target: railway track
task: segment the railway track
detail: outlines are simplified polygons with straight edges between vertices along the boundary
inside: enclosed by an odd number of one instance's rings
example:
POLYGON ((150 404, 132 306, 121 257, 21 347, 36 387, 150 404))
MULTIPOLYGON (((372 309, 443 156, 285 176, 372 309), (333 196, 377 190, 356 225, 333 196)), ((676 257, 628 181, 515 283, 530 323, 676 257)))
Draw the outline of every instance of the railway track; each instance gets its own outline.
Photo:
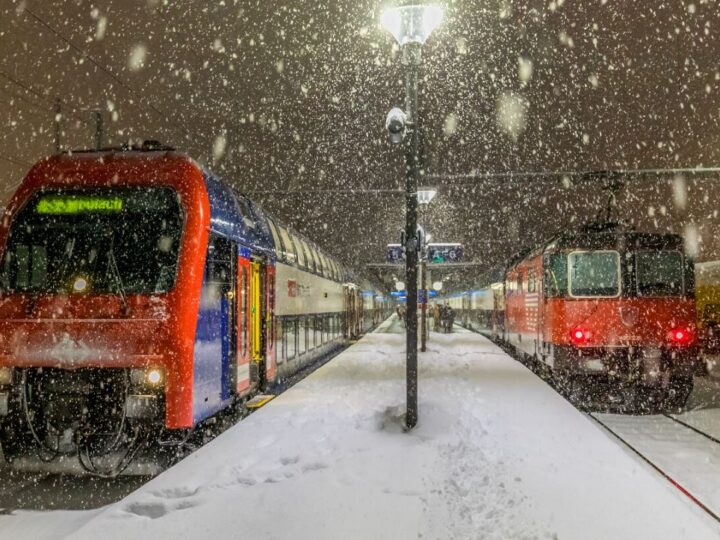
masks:
POLYGON ((601 413, 585 412, 588 416, 644 462, 656 471, 695 504, 720 524, 720 498, 716 487, 720 481, 720 440, 668 414, 643 416, 630 416, 601 413))

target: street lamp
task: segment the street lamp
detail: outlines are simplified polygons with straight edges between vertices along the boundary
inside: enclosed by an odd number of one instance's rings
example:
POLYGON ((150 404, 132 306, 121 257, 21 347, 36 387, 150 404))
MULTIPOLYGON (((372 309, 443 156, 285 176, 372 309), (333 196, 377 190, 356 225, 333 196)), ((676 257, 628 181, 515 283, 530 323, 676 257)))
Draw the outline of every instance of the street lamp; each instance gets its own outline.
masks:
POLYGON ((407 125, 409 129, 410 141, 406 148, 406 172, 405 176, 406 222, 405 232, 406 270, 406 304, 407 308, 406 341, 407 408, 406 417, 406 426, 409 430, 416 425, 418 416, 417 405, 417 329, 418 271, 417 214, 418 199, 417 193, 420 159, 420 125, 418 115, 418 73, 421 60, 421 48, 433 31, 443 20, 443 9, 437 6, 425 5, 418 3, 410 3, 386 9, 382 14, 380 20, 382 26, 393 35, 402 50, 403 62, 406 68, 406 110, 402 116, 394 109, 388 117, 386 124, 391 137, 391 142, 400 142, 404 137, 407 125))

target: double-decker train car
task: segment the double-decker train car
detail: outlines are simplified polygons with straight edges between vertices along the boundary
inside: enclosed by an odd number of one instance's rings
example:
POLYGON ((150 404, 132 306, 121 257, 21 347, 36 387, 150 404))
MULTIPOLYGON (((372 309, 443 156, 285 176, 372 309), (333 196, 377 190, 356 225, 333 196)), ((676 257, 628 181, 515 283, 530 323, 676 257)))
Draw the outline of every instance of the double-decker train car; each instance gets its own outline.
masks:
POLYGON ((182 440, 194 427, 241 399, 289 377, 347 339, 355 338, 380 320, 387 309, 380 294, 348 282, 348 272, 309 241, 290 231, 187 156, 150 142, 139 147, 56 155, 41 161, 32 168, 7 206, 0 230, 0 439, 5 460, 10 463, 34 453, 44 461, 75 459, 89 473, 118 474, 141 441, 161 437, 167 441, 182 440), (97 459, 112 454, 122 457, 100 471, 97 459))
POLYGON ((502 319, 505 325, 488 327, 483 308, 467 315, 498 339, 510 344, 522 354, 546 365, 561 380, 587 382, 591 375, 602 376, 617 383, 640 403, 666 404, 672 407, 683 405, 693 388, 693 375, 699 367, 695 322, 694 274, 693 262, 685 255, 682 237, 674 234, 639 233, 619 225, 601 227, 589 226, 577 232, 560 235, 537 249, 514 260, 505 270, 504 281, 487 288, 488 294, 503 288, 504 303, 495 303, 495 320, 502 319))
POLYGON ((495 283, 482 289, 468 291, 452 297, 448 301, 449 305, 460 314, 459 321, 461 325, 469 329, 478 331, 490 336, 501 334, 504 326, 504 291, 502 283, 495 283))

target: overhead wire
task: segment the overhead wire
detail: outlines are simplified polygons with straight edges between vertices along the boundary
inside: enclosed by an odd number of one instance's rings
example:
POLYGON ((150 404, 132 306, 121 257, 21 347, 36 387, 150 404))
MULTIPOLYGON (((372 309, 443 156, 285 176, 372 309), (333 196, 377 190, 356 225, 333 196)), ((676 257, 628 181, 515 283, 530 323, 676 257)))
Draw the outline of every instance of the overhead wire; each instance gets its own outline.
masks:
POLYGON ((108 76, 124 89, 132 94, 140 104, 150 109, 178 131, 182 133, 186 139, 191 140, 193 134, 184 126, 172 120, 172 116, 141 95, 115 73, 82 48, 73 43, 70 39, 47 22, 36 13, 26 6, 22 11, 37 23, 44 27, 97 68, 108 76))
MULTIPOLYGON (((54 107, 57 102, 43 95, 35 90, 28 84, 0 70, 0 76, 27 92, 35 96, 52 107, 54 107)), ((0 88, 0 92, 13 98, 19 99, 40 111, 54 114, 53 108, 46 108, 31 100, 24 96, 19 95, 2 88, 0 88)), ((78 115, 74 113, 67 114, 67 116, 88 125, 94 125, 91 121, 78 115)), ((62 105, 72 105, 59 98, 62 105)), ((74 107, 72 110, 75 111, 74 107)))
POLYGON ((26 162, 13 158, 8 158, 10 157, 0 155, 0 159, 19 166, 31 167, 33 165, 30 163, 26 162))

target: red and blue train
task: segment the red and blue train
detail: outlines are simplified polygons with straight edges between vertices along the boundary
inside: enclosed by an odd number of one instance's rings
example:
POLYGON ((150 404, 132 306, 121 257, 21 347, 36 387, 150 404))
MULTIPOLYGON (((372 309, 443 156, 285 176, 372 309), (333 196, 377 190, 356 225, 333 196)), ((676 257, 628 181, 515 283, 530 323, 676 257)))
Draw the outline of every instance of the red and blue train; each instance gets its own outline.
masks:
POLYGON ((385 317, 388 307, 380 293, 367 283, 357 284, 348 271, 310 241, 290 231, 189 157, 153 142, 137 147, 67 153, 41 160, 29 172, 6 208, 0 233, 0 442, 6 462, 75 460, 89 473, 115 474, 125 467, 140 439, 157 438, 181 441, 195 426, 246 397, 295 374, 345 340, 355 338, 385 317))

